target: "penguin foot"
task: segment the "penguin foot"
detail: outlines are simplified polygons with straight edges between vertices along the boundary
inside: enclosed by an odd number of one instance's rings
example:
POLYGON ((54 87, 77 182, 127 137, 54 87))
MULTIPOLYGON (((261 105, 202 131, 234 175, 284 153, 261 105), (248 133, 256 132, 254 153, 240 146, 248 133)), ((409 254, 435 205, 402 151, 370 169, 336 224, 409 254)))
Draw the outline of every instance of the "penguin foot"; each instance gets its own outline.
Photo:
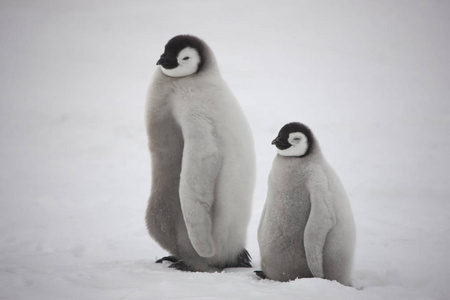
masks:
POLYGON ((236 257, 231 261, 227 262, 223 264, 216 265, 216 267, 220 269, 231 268, 236 268, 241 267, 250 268, 252 267, 251 262, 251 257, 247 250, 246 249, 242 249, 236 257))
POLYGON ((173 268, 182 271, 193 271, 181 260, 179 260, 169 265, 169 268, 173 268))
POLYGON ((267 278, 264 272, 262 271, 257 270, 259 271, 254 271, 255 274, 262 279, 266 279, 267 278))
POLYGON ((168 261, 174 263, 178 262, 180 260, 173 256, 167 256, 165 257, 164 257, 160 259, 159 259, 154 263, 163 263, 163 261, 168 261))
POLYGON ((238 254, 237 259, 237 265, 235 266, 240 267, 250 268, 252 267, 251 262, 251 257, 249 253, 246 249, 242 249, 242 251, 238 254))

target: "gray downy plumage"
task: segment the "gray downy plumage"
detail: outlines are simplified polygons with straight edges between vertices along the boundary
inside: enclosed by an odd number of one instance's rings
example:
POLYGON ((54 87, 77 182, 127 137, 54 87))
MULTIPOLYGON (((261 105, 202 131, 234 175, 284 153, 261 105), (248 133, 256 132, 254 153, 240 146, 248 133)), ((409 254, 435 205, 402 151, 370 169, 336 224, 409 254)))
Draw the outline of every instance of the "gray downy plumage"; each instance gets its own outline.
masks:
POLYGON ((318 143, 309 128, 300 123, 291 123, 284 126, 277 137, 272 143, 276 145, 278 153, 273 162, 268 181, 268 190, 265 204, 258 229, 258 240, 260 249, 262 270, 256 273, 261 277, 279 281, 289 281, 298 278, 318 277, 337 281, 345 285, 350 285, 355 241, 355 226, 352 212, 349 201, 343 186, 335 172, 326 161, 322 154, 318 143))
POLYGON ((175 269, 192 271, 214 271, 229 267, 250 267, 250 256, 245 249, 246 233, 251 211, 251 205, 255 176, 255 158, 253 140, 249 126, 243 113, 235 98, 220 75, 213 52, 202 40, 192 36, 177 36, 170 40, 165 47, 165 51, 158 62, 159 67, 155 73, 147 96, 146 122, 152 166, 152 186, 146 214, 147 227, 150 235, 173 256, 167 258, 175 269))

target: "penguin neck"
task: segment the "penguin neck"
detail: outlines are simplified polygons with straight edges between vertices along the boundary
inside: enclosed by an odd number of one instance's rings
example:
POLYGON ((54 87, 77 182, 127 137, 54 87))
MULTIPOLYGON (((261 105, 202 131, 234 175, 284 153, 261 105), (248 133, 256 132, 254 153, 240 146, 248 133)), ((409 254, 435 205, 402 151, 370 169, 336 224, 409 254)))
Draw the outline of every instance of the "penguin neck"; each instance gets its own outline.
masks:
POLYGON ((213 52, 207 45, 205 45, 204 56, 204 61, 202 69, 200 73, 219 72, 217 61, 213 52))

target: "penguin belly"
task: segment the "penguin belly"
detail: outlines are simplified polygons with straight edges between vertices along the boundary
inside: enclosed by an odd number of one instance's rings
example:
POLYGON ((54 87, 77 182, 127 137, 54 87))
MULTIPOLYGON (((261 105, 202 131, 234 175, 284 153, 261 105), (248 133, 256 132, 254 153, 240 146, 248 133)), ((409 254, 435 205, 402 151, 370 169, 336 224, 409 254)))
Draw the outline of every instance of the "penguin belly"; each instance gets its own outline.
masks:
POLYGON ((303 187, 299 186, 291 190, 281 190, 276 186, 274 182, 269 183, 269 188, 263 218, 260 225, 258 237, 259 241, 261 256, 261 266, 265 276, 269 279, 280 281, 289 281, 298 278, 302 278, 313 277, 307 263, 304 244, 304 231, 308 218, 311 207, 308 191, 303 187))

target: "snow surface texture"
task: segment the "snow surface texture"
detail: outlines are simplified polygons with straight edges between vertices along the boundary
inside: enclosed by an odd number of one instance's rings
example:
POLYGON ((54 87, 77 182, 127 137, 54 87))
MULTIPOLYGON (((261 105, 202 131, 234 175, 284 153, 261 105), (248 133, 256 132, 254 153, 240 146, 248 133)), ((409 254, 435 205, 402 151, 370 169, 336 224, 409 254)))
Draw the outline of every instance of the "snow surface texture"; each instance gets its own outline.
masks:
POLYGON ((369 299, 446 299, 449 293, 450 209, 449 161, 450 145, 450 5, 447 1, 392 0, 372 1, 110 1, 9 1, 0 1, 0 140, 0 194, 0 299, 369 299), (248 249, 253 257, 254 269, 230 269, 214 274, 180 272, 153 261, 167 254, 147 235, 144 216, 150 185, 150 162, 144 125, 144 107, 146 91, 165 43, 173 36, 185 33, 195 34, 205 40, 215 52, 223 75, 243 107, 253 129, 257 152, 258 177, 248 235, 248 249), (287 283, 259 280, 252 271, 259 268, 259 254, 256 232, 265 198, 267 177, 276 151, 270 143, 284 124, 298 120, 311 127, 321 144, 325 156, 340 176, 350 197, 358 230, 353 279, 357 289, 320 279, 302 279, 287 283))

